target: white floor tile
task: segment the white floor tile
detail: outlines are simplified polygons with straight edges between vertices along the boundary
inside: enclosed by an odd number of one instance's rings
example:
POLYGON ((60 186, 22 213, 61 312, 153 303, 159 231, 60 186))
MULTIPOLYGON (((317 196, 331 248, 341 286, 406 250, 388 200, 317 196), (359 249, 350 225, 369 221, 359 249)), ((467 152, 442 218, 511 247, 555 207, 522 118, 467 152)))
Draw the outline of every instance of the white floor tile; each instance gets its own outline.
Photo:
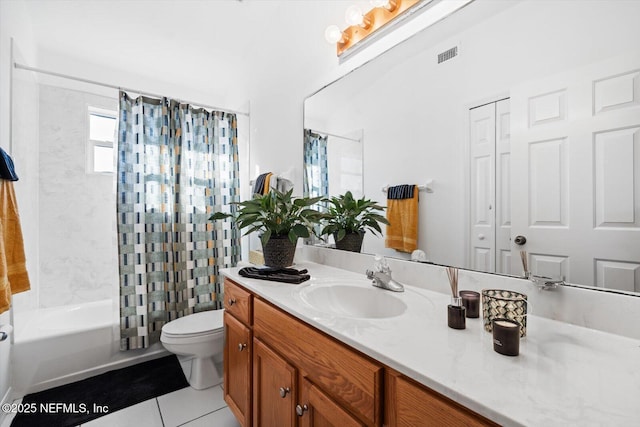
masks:
POLYGON ((229 408, 227 406, 212 413, 205 415, 202 417, 182 425, 182 427, 240 427, 240 425, 229 408))
POLYGON ((203 390, 196 390, 190 387, 185 388, 156 398, 159 402, 160 410, 165 427, 175 427, 217 410, 226 406, 223 396, 222 387, 216 386, 203 390))
POLYGON ((115 426, 122 427, 163 427, 163 423, 158 409, 158 405, 155 398, 154 398, 103 416, 83 424, 82 427, 111 427, 115 426))

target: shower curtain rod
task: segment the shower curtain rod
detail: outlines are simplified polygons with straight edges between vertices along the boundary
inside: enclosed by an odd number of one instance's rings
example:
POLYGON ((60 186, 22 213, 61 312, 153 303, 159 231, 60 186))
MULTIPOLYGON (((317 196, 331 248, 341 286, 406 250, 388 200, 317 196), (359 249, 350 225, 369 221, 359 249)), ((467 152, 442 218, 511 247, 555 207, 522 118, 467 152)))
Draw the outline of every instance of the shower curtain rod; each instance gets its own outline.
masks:
POLYGON ((326 132, 316 130, 312 129, 308 129, 309 131, 329 136, 335 137, 352 141, 360 143, 361 141, 360 139, 356 139, 338 135, 326 132))
MULTIPOLYGON (((127 88, 115 85, 92 80, 55 72, 28 66, 14 62, 14 68, 19 69, 36 72, 53 76, 77 81, 114 89, 146 95, 151 97, 160 98, 165 97, 165 96, 153 94, 151 93, 135 89, 127 88)), ((223 108, 185 100, 181 100, 177 98, 180 102, 219 111, 223 111, 240 115, 249 116, 249 113, 240 111, 223 108)))

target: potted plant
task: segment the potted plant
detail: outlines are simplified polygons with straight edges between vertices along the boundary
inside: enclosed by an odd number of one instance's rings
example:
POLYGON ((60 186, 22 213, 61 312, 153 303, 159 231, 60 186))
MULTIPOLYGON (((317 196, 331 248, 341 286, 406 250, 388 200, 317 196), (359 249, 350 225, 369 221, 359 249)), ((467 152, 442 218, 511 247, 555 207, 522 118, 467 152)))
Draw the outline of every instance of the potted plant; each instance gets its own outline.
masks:
MULTIPOLYGON (((297 198, 292 196, 293 189, 285 193, 273 189, 267 194, 263 195, 255 194, 251 200, 232 203, 239 206, 236 219, 238 228, 248 228, 244 235, 257 231, 261 233, 260 238, 266 265, 272 267, 284 267, 292 265, 297 241, 299 237, 308 238, 311 233, 315 233, 314 227, 325 214, 309 207, 322 200, 322 197, 311 198, 307 197, 297 198)), ((218 220, 227 218, 233 215, 218 212, 211 215, 210 220, 218 220)))
POLYGON ((324 200, 329 203, 328 211, 325 215, 325 224, 321 234, 326 235, 330 234, 334 236, 335 244, 337 249, 360 252, 364 235, 368 228, 373 234, 382 233, 379 223, 389 224, 386 218, 379 214, 385 209, 374 201, 363 198, 355 200, 350 190, 343 195, 326 199, 324 200))

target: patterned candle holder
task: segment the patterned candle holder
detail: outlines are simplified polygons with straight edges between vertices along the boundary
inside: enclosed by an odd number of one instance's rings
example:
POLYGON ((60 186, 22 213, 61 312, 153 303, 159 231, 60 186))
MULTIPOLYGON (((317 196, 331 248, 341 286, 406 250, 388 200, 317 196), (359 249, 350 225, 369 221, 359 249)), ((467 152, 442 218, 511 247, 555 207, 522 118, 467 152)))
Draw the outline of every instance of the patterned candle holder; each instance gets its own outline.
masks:
POLYGON ((520 327, 520 337, 526 337, 527 295, 513 291, 506 290, 486 289, 482 291, 483 318, 484 328, 487 332, 492 332, 492 320, 498 318, 513 320, 519 323, 520 327))

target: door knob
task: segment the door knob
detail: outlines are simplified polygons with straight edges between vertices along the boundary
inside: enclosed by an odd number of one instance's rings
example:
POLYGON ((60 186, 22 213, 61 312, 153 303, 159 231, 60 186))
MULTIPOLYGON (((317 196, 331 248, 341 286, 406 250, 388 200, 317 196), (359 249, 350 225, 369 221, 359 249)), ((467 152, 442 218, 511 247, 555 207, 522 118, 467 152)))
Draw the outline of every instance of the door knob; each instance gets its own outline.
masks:
POLYGON ((228 300, 229 306, 232 306, 237 302, 236 299, 231 298, 228 300))
POLYGON ((306 411, 308 411, 308 406, 305 404, 301 406, 299 403, 296 407, 296 412, 298 416, 303 416, 306 411))
POLYGON ((279 392, 281 398, 285 398, 288 393, 290 392, 290 388, 288 387, 280 387, 279 392))
POLYGON ((242 352, 247 346, 247 344, 243 343, 239 343, 238 347, 238 351, 242 352))
POLYGON ((527 241, 526 237, 521 235, 519 235, 515 237, 514 242, 515 244, 520 245, 524 245, 527 241))
POLYGON ((478 238, 479 240, 483 240, 485 239, 485 235, 483 234, 478 234, 478 238))

